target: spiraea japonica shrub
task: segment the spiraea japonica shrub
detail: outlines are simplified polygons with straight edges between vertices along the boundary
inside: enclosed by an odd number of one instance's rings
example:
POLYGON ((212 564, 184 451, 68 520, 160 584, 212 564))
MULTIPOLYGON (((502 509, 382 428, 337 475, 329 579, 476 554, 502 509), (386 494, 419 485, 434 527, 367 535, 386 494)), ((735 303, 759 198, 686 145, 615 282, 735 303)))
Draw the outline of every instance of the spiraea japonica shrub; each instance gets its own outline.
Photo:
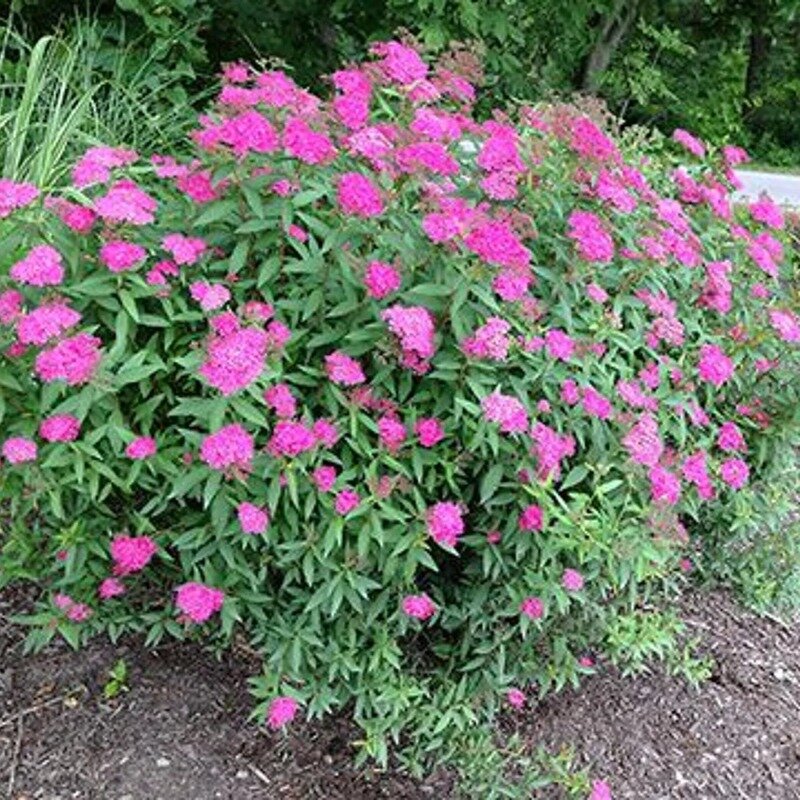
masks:
POLYGON ((796 346, 800 336, 788 220, 769 199, 736 206, 730 194, 741 149, 711 150, 683 131, 658 158, 631 151, 569 108, 522 108, 479 123, 470 113, 475 90, 455 59, 429 66, 409 45, 376 44, 371 61, 333 74, 333 98, 321 101, 281 74, 230 65, 215 106, 199 119, 191 162, 98 146, 85 154, 64 191, 43 198, 33 186, 0 183, 1 338, 3 579, 35 579, 44 592, 31 643, 40 645, 57 631, 76 644, 95 632, 143 631, 149 644, 163 637, 205 636, 223 645, 240 636, 264 657, 264 670, 252 686, 271 725, 347 706, 365 730, 364 752, 385 760, 387 743, 412 728, 411 751, 441 754, 477 721, 590 673, 595 658, 664 644, 640 640, 658 600, 703 555, 704 536, 724 537, 731 519, 743 518, 797 424, 796 346))

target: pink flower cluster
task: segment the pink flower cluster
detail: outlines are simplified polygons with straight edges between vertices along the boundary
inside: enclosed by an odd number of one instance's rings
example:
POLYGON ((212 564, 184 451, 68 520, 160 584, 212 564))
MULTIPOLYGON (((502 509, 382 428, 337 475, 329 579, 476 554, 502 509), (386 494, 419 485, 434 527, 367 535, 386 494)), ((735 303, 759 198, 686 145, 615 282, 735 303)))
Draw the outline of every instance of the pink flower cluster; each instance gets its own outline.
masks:
POLYGON ((206 359, 198 371, 209 384, 226 396, 230 395, 247 387, 261 375, 270 344, 268 332, 255 327, 239 327, 238 321, 234 320, 231 328, 218 332, 212 332, 207 342, 206 359))
POLYGON ((0 178, 0 219, 8 217, 11 213, 32 203, 39 195, 39 189, 32 184, 26 183, 16 183, 8 179, 0 178))
POLYGON ((9 273, 11 279, 19 283, 39 287, 58 285, 64 280, 64 270, 62 264, 62 258, 59 252, 49 245, 37 245, 31 249, 23 259, 12 266, 9 273))
POLYGON ((498 423, 502 433, 513 433, 524 432, 528 425, 528 414, 522 403, 516 398, 503 394, 496 390, 482 400, 481 404, 485 419, 490 422, 498 423))
POLYGON ((157 450, 156 442, 152 437, 146 436, 142 436, 136 438, 127 445, 125 449, 125 455, 134 460, 143 460, 151 457, 156 454, 157 450))
POLYGON ((62 380, 71 386, 81 385, 91 380, 102 358, 100 339, 84 332, 62 340, 52 347, 41 351, 36 358, 34 368, 36 375, 45 382, 62 380))
POLYGON ((156 543, 150 537, 144 536, 136 537, 118 536, 112 540, 110 548, 112 558, 114 562, 114 575, 122 576, 141 571, 150 561, 157 551, 156 543))
POLYGON ((299 704, 294 698, 287 696, 275 697, 270 703, 267 712, 267 722, 269 727, 274 730, 282 728, 293 720, 299 708, 299 704))
POLYGON ((251 464, 254 454, 254 442, 252 436, 240 425, 236 423, 224 426, 214 433, 207 436, 202 441, 200 453, 202 460, 213 469, 226 472, 233 471, 248 473, 251 468, 251 464))
POLYGON ((369 296, 375 299, 382 299, 396 291, 400 288, 401 282, 401 278, 399 273, 396 268, 387 263, 379 261, 370 261, 366 268, 364 278, 364 283, 367 289, 369 296))
POLYGON ((238 505, 237 513, 238 519, 243 532, 249 534, 257 535, 265 532, 269 526, 270 518, 268 511, 253 504, 248 502, 243 502, 238 505))
POLYGON ((177 587, 175 601, 176 605, 185 617, 192 622, 198 624, 204 623, 222 608, 225 596, 223 591, 197 582, 190 582, 177 587))
POLYGON ((429 367, 429 359, 433 357, 435 350, 434 336, 435 328, 433 316, 426 308, 419 306, 408 306, 394 305, 382 312, 381 316, 387 323, 391 331, 398 337, 402 351, 402 364, 416 372, 424 373, 429 367))
POLYGON ((67 442, 77 440, 80 430, 80 421, 75 417, 71 415, 54 415, 43 420, 39 426, 39 436, 47 442, 67 442))
POLYGON ((725 384, 734 375, 734 365, 732 360, 723 352, 721 348, 715 345, 706 344, 701 347, 698 368, 698 373, 701 379, 710 383, 718 388, 725 384))
POLYGON ((349 386, 353 386, 365 382, 366 378, 359 362, 351 357, 340 351, 336 351, 325 356, 325 367, 328 378, 333 382, 340 385, 349 386))
POLYGON ((402 602, 402 607, 403 611, 407 616, 425 621, 433 615, 437 609, 433 601, 425 594, 419 595, 410 595, 405 597, 402 602))
POLYGON ((460 344, 464 353, 473 358, 501 361, 506 360, 511 340, 508 334, 511 325, 501 318, 493 317, 488 319, 486 323, 477 329, 472 336, 466 339, 460 344))
POLYGON ((464 532, 465 524, 463 520, 461 507, 457 503, 447 501, 436 503, 427 510, 427 529, 430 536, 438 543, 447 547, 453 548, 457 545, 458 539, 464 532))
POLYGON ((16 327, 17 337, 19 342, 26 345, 44 345, 50 340, 58 337, 78 324, 82 316, 64 301, 59 300, 45 304, 22 316, 17 320, 16 327))
POLYGON ((37 457, 37 447, 34 441, 23 437, 12 437, 5 440, 0 450, 0 454, 4 457, 9 464, 13 465, 35 461, 37 457))
POLYGON ((591 212, 576 210, 570 214, 568 221, 569 229, 567 235, 576 242, 580 256, 589 262, 608 263, 614 258, 614 243, 612 237, 605 229, 600 219, 591 212))
POLYGON ((158 206, 157 201, 141 189, 135 182, 128 180, 121 180, 111 186, 105 195, 97 198, 94 203, 94 210, 105 222, 118 224, 125 223, 138 226, 151 224, 155 218, 155 212, 158 206))

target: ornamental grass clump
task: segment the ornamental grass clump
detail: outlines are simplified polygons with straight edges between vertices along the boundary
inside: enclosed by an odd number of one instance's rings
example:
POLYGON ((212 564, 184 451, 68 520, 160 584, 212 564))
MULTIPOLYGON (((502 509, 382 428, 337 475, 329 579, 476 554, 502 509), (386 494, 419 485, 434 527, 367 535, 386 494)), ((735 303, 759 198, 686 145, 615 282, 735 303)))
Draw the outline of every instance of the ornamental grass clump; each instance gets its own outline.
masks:
POLYGON ((388 743, 402 741, 411 760, 448 756, 478 722, 592 671, 597 660, 649 648, 634 620, 658 619, 659 602, 704 555, 704 540, 744 517, 797 425, 797 302, 790 219, 766 198, 747 206, 731 201, 739 150, 704 147, 684 131, 663 155, 631 151, 573 108, 523 108, 480 122, 471 115, 476 88, 454 58, 429 65, 409 44, 376 44, 370 61, 333 74, 334 97, 325 101, 298 87, 285 73, 230 65, 215 104, 198 119, 191 160, 94 146, 75 166, 72 185, 44 198, 34 186, 1 183, 0 298, 2 580, 35 580, 43 592, 30 642, 40 646, 58 631, 75 645, 97 632, 207 638, 222 646, 239 636, 263 657, 263 673, 252 680, 260 712, 273 728, 347 706, 364 730, 363 753, 386 761, 388 743))

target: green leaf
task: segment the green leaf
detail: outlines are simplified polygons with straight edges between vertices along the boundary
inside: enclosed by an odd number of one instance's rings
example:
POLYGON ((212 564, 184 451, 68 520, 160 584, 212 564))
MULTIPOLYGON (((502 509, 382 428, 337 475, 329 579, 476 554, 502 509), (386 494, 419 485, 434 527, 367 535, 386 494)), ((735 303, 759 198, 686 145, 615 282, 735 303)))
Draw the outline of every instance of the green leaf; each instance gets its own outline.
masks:
POLYGON ((501 464, 495 464, 486 472, 481 481, 480 486, 480 500, 483 505, 495 494, 502 480, 504 469, 501 464))

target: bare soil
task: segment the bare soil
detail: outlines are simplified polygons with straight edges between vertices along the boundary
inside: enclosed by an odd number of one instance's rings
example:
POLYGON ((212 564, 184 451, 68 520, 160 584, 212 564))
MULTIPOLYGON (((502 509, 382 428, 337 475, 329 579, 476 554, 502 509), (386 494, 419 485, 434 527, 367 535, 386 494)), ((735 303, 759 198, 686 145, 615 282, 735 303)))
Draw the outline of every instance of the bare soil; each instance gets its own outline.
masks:
MULTIPOLYGON (((246 682, 250 665, 230 655, 219 662, 196 646, 171 644, 146 653, 135 639, 115 645, 99 640, 77 654, 58 642, 36 656, 21 655, 21 634, 7 619, 26 599, 10 591, 0 596, 0 796, 20 800, 273 800, 339 799, 448 800, 456 796, 451 777, 441 773, 422 783, 399 772, 357 771, 352 765, 352 744, 358 733, 344 718, 292 725, 289 736, 264 731, 248 720, 251 703, 246 682), (128 663, 130 690, 109 702, 102 697, 108 671, 120 657, 128 663)), ((623 678, 610 669, 588 680, 580 690, 550 697, 521 716, 507 717, 501 724, 554 751, 573 745, 577 764, 611 783, 615 800, 692 799, 800 800, 800 622, 788 626, 747 613, 724 593, 689 596, 683 616, 717 663, 712 678, 697 690, 659 670, 636 678, 623 678)))

